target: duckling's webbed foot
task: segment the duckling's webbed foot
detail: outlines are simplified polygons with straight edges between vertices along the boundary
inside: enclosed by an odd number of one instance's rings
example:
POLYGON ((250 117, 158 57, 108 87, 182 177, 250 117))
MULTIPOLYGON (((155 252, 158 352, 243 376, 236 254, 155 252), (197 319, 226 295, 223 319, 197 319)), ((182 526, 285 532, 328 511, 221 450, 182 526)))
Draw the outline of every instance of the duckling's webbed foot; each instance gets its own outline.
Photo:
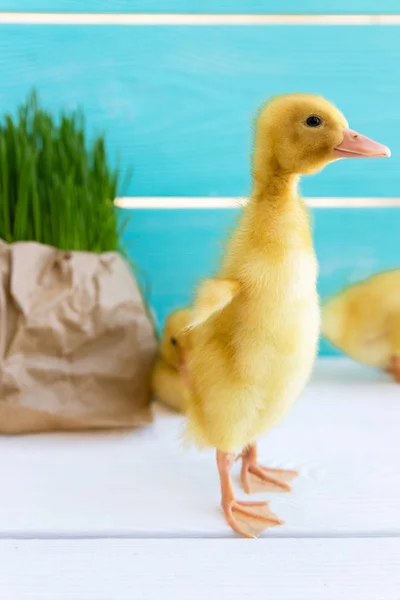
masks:
POLYGON ((291 488, 289 484, 298 474, 296 471, 269 468, 259 465, 257 457, 257 448, 255 444, 246 448, 241 455, 242 460, 241 481, 244 491, 248 494, 265 491, 282 492, 290 492, 291 488))
POLYGON ((221 485, 221 502, 225 517, 227 522, 234 531, 240 535, 250 538, 258 537, 266 528, 283 524, 283 522, 270 510, 268 502, 247 502, 237 501, 233 493, 230 474, 231 469, 235 459, 234 455, 217 451, 217 461, 221 485))
POLYGON ((400 383, 400 356, 398 355, 393 355, 391 358, 389 365, 386 370, 386 372, 392 376, 397 383, 400 383))

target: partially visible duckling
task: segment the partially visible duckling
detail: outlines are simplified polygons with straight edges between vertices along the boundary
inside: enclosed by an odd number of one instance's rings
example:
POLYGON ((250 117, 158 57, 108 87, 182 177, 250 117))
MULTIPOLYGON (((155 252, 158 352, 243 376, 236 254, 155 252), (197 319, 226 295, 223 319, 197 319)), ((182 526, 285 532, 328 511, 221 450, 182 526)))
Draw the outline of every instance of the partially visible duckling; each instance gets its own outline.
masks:
POLYGON ((232 299, 238 288, 237 282, 221 279, 205 279, 198 290, 196 300, 190 308, 177 310, 169 315, 165 323, 160 349, 160 356, 154 367, 152 375, 152 389, 157 399, 176 411, 184 411, 184 399, 185 395, 184 386, 188 384, 186 365, 191 344, 191 332, 198 326, 223 309, 232 299))
POLYGON ((366 280, 349 287, 325 302, 322 311, 322 333, 329 341, 356 361, 374 367, 384 369, 388 372, 400 383, 400 269, 377 274, 366 280))
POLYGON ((184 384, 181 377, 180 370, 182 366, 184 358, 184 351, 188 344, 188 334, 182 336, 182 331, 184 331, 189 322, 191 312, 187 309, 183 309, 174 312, 167 318, 160 347, 160 354, 152 373, 152 389, 157 399, 171 408, 178 411, 183 411, 184 405, 184 384))

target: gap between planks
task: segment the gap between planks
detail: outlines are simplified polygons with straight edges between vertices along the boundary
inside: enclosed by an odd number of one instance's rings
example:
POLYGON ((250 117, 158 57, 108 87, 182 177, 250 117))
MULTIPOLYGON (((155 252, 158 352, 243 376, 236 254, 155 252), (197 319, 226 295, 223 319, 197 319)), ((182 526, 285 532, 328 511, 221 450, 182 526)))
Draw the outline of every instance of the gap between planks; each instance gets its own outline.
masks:
MULTIPOLYGON (((120 197, 115 199, 115 203, 119 208, 128 209, 232 209, 239 208, 245 204, 247 199, 243 197, 169 197, 120 197)), ((381 197, 375 198, 353 197, 314 197, 305 199, 306 204, 312 208, 381 208, 400 207, 400 198, 389 198, 381 197)))
MULTIPOLYGON (((220 532, 213 534, 188 534, 184 532, 169 533, 163 532, 131 532, 127 531, 111 533, 99 532, 100 533, 55 532, 51 533, 39 532, 26 533, 22 532, 10 532, 0 534, 0 542, 5 541, 92 541, 119 541, 130 540, 134 541, 147 540, 225 540, 242 540, 227 527, 226 534, 222 536, 220 532)), ((309 540, 319 541, 330 540, 400 540, 400 530, 390 530, 377 533, 341 532, 298 533, 278 534, 271 531, 261 536, 259 540, 269 541, 290 540, 294 541, 309 540)))
POLYGON ((226 25, 230 26, 241 25, 284 25, 307 26, 311 25, 320 26, 347 26, 400 25, 400 14, 372 15, 368 14, 354 15, 330 15, 308 14, 287 15, 253 14, 146 14, 115 14, 85 13, 81 14, 73 13, 40 13, 18 12, 1 12, 0 17, 0 24, 87 25, 124 25, 129 26, 158 25, 183 26, 226 25))

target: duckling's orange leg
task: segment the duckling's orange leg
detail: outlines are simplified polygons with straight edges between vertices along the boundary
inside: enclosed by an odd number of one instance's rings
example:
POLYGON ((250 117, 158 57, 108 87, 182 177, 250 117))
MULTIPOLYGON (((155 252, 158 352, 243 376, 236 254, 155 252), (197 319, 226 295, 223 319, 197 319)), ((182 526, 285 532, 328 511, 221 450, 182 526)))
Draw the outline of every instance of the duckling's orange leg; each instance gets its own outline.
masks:
POLYGON ((387 366, 386 372, 390 374, 395 380, 398 383, 400 383, 400 356, 398 355, 393 355, 391 358, 390 363, 388 368, 387 366))
POLYGON ((248 494, 260 491, 270 491, 291 492, 291 487, 287 484, 299 474, 295 471, 292 471, 279 469, 275 469, 264 467, 258 464, 257 451, 257 446, 254 444, 245 448, 241 455, 242 461, 241 480, 244 491, 248 494))
POLYGON ((221 486, 221 502, 226 520, 233 530, 244 537, 253 538, 257 537, 265 528, 283 524, 283 522, 279 519, 270 511, 268 502, 242 502, 236 500, 233 492, 230 472, 235 460, 235 455, 217 451, 217 462, 221 486))

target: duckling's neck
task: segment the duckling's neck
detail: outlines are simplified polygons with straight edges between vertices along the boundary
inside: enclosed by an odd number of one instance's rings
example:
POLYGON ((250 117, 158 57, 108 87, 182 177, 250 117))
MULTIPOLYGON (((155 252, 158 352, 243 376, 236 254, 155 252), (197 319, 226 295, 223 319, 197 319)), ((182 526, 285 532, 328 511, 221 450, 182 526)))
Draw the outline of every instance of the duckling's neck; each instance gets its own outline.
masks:
POLYGON ((239 279, 246 278, 249 273, 253 275, 254 270, 250 264, 252 262, 257 264, 257 278, 259 272, 258 267, 264 263, 271 263, 271 259, 275 260, 279 257, 285 256, 288 251, 293 250, 306 249, 312 252, 312 244, 308 211, 298 195, 298 175, 287 173, 272 163, 263 170, 261 178, 254 173, 254 180, 253 191, 248 203, 244 208, 239 224, 232 236, 224 262, 223 276, 237 277, 239 272, 239 279))
POLYGON ((298 187, 299 177, 298 175, 284 170, 273 157, 266 159, 262 169, 255 167, 253 171, 253 190, 251 198, 253 202, 258 202, 263 201, 267 202, 271 205, 280 204, 278 205, 286 204, 289 200, 298 200, 298 187))
POLYGON ((243 221, 248 231, 258 231, 262 239, 270 243, 272 238, 282 241, 292 233, 293 225, 297 230, 299 225, 307 227, 308 219, 303 223, 304 219, 298 217, 305 213, 304 206, 299 197, 298 190, 299 175, 284 170, 272 156, 269 160, 265 160, 262 170, 255 168, 253 172, 253 190, 248 203, 244 210, 243 221))

